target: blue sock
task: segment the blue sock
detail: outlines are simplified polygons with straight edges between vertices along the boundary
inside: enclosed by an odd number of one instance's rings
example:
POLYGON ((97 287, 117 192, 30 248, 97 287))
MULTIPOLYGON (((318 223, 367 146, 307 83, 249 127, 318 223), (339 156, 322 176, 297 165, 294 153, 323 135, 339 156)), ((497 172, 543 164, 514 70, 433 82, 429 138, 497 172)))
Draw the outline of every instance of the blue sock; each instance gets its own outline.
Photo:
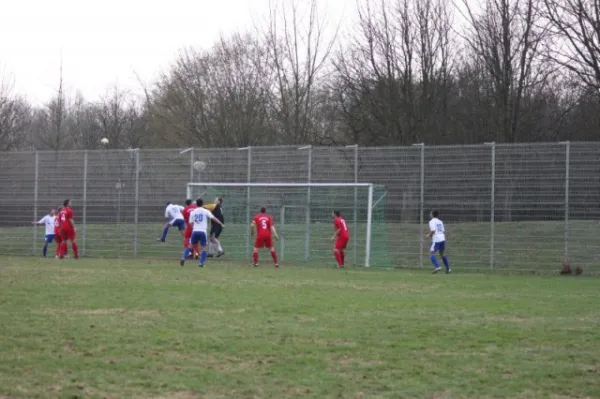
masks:
POLYGON ((164 228, 162 234, 161 241, 165 242, 166 238, 168 231, 169 227, 167 226, 165 227, 164 228))
POLYGON ((430 259, 432 263, 436 269, 439 268, 439 265, 436 255, 432 255, 431 254, 430 259))
POLYGON ((442 259, 446 269, 447 272, 450 268, 448 260, 446 256, 443 256, 442 259))
POLYGON ((47 251, 47 245, 44 245, 43 250, 43 257, 46 257, 47 251))
POLYGON ((205 249, 203 249, 201 253, 200 260, 200 265, 204 265, 207 257, 207 253, 205 249))
POLYGON ((191 249, 190 248, 186 248, 183 253, 182 257, 182 261, 183 259, 185 262, 186 258, 187 260, 191 252, 191 249))

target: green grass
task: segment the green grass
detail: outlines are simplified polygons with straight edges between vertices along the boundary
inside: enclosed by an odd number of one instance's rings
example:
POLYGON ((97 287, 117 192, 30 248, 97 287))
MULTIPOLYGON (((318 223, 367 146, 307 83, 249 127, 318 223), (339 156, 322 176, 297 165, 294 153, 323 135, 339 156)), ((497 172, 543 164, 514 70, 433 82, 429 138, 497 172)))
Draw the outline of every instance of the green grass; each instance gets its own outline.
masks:
POLYGON ((214 260, 203 270, 190 261, 183 269, 175 262, 160 261, 83 259, 65 260, 0 257, 0 397, 23 398, 64 397, 191 398, 195 397, 276 398, 306 397, 461 398, 571 398, 600 396, 600 295, 597 278, 492 274, 432 275, 425 271, 361 269, 338 270, 324 267, 292 266, 274 270, 263 256, 263 266, 257 269, 244 267, 242 263, 214 260))
MULTIPOLYGON (((494 255, 494 269, 499 270, 532 270, 546 272, 559 270, 564 258, 564 224, 560 222, 541 222, 500 222, 495 224, 494 255)), ((92 224, 78 229, 78 241, 85 256, 101 258, 131 258, 135 255, 142 258, 154 258, 173 259, 178 257, 183 249, 180 233, 170 230, 166 244, 159 244, 155 241, 162 229, 162 224, 152 224, 138 224, 137 229, 138 246, 134 251, 135 226, 128 224, 92 224)), ((424 230, 417 224, 399 223, 375 223, 373 227, 371 265, 377 267, 419 267, 422 260, 424 266, 428 267, 428 241, 424 240, 424 247, 421 253, 421 238, 424 230)), ((447 225, 447 241, 448 253, 455 269, 490 269, 490 223, 456 223, 447 225)), ((597 221, 575 221, 569 223, 569 260, 572 266, 582 266, 586 273, 600 273, 600 253, 597 248, 596 232, 599 226, 597 221)), ((37 238, 34 238, 34 228, 8 228, 0 228, 0 253, 9 255, 38 254, 43 243, 43 229, 37 228, 37 238)), ((332 261, 331 223, 316 223, 311 226, 308 263, 321 265, 332 261)), ((276 226, 283 231, 285 248, 284 262, 302 263, 305 259, 306 226, 301 224, 289 224, 285 226, 276 226)), ((246 252, 246 225, 227 224, 222 237, 222 242, 230 259, 241 260, 249 259, 246 252)), ((352 238, 349 245, 347 258, 350 264, 364 265, 365 225, 351 226, 352 238)), ((275 245, 281 251, 281 241, 275 245)))

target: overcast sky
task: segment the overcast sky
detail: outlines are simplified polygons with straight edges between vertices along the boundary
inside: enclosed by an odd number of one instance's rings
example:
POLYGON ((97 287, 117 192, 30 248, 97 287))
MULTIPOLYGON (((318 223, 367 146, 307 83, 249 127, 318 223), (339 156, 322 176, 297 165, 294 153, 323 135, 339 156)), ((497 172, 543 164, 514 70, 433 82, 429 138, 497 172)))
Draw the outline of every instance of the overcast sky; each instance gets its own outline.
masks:
MULTIPOLYGON (((45 102, 54 94, 58 83, 61 60, 65 85, 70 94, 79 89, 87 100, 95 100, 115 84, 131 90, 139 90, 136 74, 145 82, 149 82, 168 66, 182 47, 209 48, 221 34, 227 34, 240 30, 249 30, 268 13, 269 0, 22 0, 0 0, 0 76, 10 76, 14 81, 15 89, 36 105, 45 102)), ((337 25, 342 17, 346 22, 355 9, 355 0, 319 0, 319 7, 326 11, 328 20, 337 25)))

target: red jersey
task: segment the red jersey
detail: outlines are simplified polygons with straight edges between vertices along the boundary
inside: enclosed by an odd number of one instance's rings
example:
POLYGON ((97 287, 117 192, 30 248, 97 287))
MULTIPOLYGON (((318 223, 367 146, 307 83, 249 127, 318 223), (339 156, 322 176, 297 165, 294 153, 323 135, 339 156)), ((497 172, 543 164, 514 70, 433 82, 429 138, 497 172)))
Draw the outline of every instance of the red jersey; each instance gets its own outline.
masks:
POLYGON ((54 222, 54 227, 55 235, 59 234, 60 226, 60 211, 56 216, 54 222))
POLYGON ((65 207, 59 212, 58 217, 61 229, 71 229, 72 227, 71 221, 73 220, 74 216, 72 209, 69 207, 65 207))
POLYGON ((255 223, 257 231, 257 236, 271 236, 271 229, 274 224, 271 216, 265 213, 260 213, 253 218, 253 222, 255 223))
POLYGON ((336 217, 334 220, 334 226, 335 230, 339 232, 338 236, 340 237, 347 238, 349 237, 349 233, 346 221, 341 217, 336 217))
POLYGON ((197 208, 197 205, 195 204, 190 204, 183 209, 182 214, 184 218, 186 225, 189 224, 189 220, 190 214, 193 210, 197 208))

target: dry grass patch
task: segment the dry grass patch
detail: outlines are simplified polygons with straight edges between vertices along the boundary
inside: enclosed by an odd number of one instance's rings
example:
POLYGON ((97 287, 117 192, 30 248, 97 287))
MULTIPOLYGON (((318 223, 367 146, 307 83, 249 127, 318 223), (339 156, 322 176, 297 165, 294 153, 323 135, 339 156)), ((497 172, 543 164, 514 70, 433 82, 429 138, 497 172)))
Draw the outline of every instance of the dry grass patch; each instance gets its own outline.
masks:
POLYGON ((134 309, 112 308, 84 309, 70 309, 48 308, 43 308, 38 310, 34 310, 33 313, 57 315, 81 315, 94 316, 117 315, 128 315, 144 317, 154 317, 161 316, 161 314, 158 310, 144 309, 134 309))

